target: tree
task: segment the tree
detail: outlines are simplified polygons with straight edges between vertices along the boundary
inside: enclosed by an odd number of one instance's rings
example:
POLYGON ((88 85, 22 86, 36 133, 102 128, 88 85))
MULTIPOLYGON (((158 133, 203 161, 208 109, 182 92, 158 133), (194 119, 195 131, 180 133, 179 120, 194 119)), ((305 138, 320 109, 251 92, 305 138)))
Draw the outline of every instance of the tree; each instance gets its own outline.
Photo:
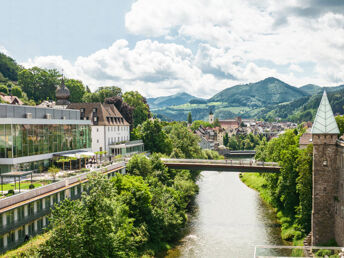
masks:
POLYGON ((149 107, 146 100, 139 92, 135 91, 130 91, 123 94, 123 100, 127 103, 132 107, 133 107, 133 126, 134 128, 141 124, 145 121, 150 117, 150 112, 149 107))
POLYGON ((13 81, 17 81, 18 79, 18 72, 20 68, 14 60, 10 57, 2 53, 0 53, 0 74, 2 74, 2 76, 8 79, 13 81))
POLYGON ((172 151, 172 145, 171 141, 166 133, 163 129, 161 122, 158 120, 147 120, 144 122, 136 128, 137 130, 137 138, 143 140, 146 149, 150 150, 153 154, 153 152, 158 152, 170 155, 172 151))
POLYGON ((297 224, 304 230, 305 234, 311 231, 311 224, 312 202, 312 171, 313 149, 313 145, 311 144, 304 149, 300 151, 300 154, 296 162, 297 166, 298 177, 296 180, 297 184, 296 188, 299 195, 299 204, 296 210, 297 214, 296 216, 297 220, 297 224))
MULTIPOLYGON (((48 257, 137 257, 139 248, 147 241, 147 234, 144 226, 140 227, 134 227, 134 223, 135 219, 128 217, 131 211, 125 203, 125 195, 119 195, 113 182, 109 180, 102 175, 96 173, 91 175, 90 179, 87 185, 88 191, 83 194, 83 199, 74 201, 66 200, 60 205, 55 207, 49 220, 52 226, 48 240, 39 248, 40 256, 48 257)), ((138 189, 135 193, 140 194, 138 189)))
POLYGON ((188 114, 187 120, 189 125, 190 124, 191 126, 192 122, 192 116, 190 111, 188 114))
POLYGON ((115 97, 106 98, 104 102, 107 104, 113 104, 121 114, 127 122, 131 125, 132 125, 133 121, 133 112, 134 108, 129 105, 125 102, 123 100, 121 96, 113 96, 115 97))
POLYGON ((227 131, 223 137, 223 144, 224 146, 228 146, 229 141, 229 137, 227 131))
POLYGON ((194 158, 201 157, 202 155, 201 149, 198 144, 199 140, 199 137, 190 132, 187 127, 179 123, 176 123, 165 127, 165 131, 168 133, 169 137, 171 140, 173 149, 172 152, 171 156, 177 158, 194 158))
POLYGON ((57 181, 56 180, 57 173, 61 170, 58 168, 53 166, 48 169, 49 174, 53 177, 53 181, 57 181))
POLYGON ((22 89, 18 86, 15 86, 11 88, 11 94, 14 96, 18 96, 16 97, 21 98, 23 97, 23 93, 22 89))
POLYGON ((35 67, 28 69, 24 69, 18 73, 18 83, 22 89, 27 95, 29 99, 32 99, 36 102, 40 102, 44 100, 50 99, 51 100, 55 100, 55 93, 56 87, 60 84, 60 80, 61 74, 57 70, 53 69, 47 69, 47 70, 35 67))
POLYGON ((218 118, 216 118, 213 124, 214 127, 220 127, 221 126, 218 118))
POLYGON ((335 119, 339 128, 340 132, 340 135, 343 135, 344 133, 344 117, 343 115, 339 115, 335 117, 335 119))
POLYGON ((8 89, 6 85, 2 85, 1 83, 0 88, 0 92, 4 93, 4 94, 8 95, 9 91, 8 93, 8 89))
POLYGON ((77 103, 82 102, 83 97, 86 92, 85 87, 81 81, 73 79, 65 79, 65 84, 67 88, 68 88, 70 92, 70 96, 69 98, 70 102, 72 102, 77 103))

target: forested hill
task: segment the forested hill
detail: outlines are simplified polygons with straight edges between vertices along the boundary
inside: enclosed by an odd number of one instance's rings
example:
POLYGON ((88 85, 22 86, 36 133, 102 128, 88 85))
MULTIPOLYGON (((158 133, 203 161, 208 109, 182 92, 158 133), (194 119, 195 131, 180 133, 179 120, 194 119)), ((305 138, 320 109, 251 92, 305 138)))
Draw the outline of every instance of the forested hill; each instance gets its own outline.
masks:
MULTIPOLYGON (((320 93, 312 96, 307 96, 296 100, 286 104, 282 104, 274 106, 270 106, 260 111, 257 115, 265 120, 273 120, 277 117, 281 118, 281 119, 300 123, 304 121, 313 121, 322 96, 322 90, 320 93)), ((344 91, 343 86, 337 86, 339 87, 326 88, 329 101, 333 110, 334 114, 344 114, 344 91)))
POLYGON ((240 106, 246 103, 248 105, 254 107, 267 106, 265 105, 287 102, 309 95, 309 94, 297 88, 283 82, 278 79, 270 77, 255 83, 251 83, 243 85, 239 85, 228 88, 220 92, 208 100, 208 102, 225 102, 240 106))

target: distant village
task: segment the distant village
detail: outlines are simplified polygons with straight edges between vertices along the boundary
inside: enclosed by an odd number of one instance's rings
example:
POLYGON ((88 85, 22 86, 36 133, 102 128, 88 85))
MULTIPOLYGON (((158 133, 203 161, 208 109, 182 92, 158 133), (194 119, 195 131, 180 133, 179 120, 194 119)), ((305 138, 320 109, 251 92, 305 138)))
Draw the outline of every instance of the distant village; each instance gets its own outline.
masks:
MULTIPOLYGON (((201 125, 193 132, 200 137, 200 145, 202 149, 220 150, 228 148, 224 144, 224 137, 227 133, 229 137, 241 135, 244 136, 249 134, 258 135, 263 135, 268 140, 279 136, 277 135, 283 134, 285 130, 297 128, 297 124, 290 122, 272 122, 258 121, 255 119, 242 119, 241 117, 237 117, 234 119, 218 120, 220 126, 213 127, 205 127, 201 125)), ((213 124, 215 121, 214 114, 210 110, 208 123, 213 124)), ((311 121, 306 126, 311 129, 311 121)))

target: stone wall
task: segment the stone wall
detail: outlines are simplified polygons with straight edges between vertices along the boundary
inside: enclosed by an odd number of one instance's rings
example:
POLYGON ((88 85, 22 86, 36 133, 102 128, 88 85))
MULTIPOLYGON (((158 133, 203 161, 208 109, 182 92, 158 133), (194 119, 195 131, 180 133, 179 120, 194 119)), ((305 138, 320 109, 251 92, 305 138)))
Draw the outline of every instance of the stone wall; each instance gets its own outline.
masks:
POLYGON ((335 238, 337 242, 338 245, 343 247, 344 245, 344 142, 337 141, 337 194, 335 197, 335 232, 335 238))

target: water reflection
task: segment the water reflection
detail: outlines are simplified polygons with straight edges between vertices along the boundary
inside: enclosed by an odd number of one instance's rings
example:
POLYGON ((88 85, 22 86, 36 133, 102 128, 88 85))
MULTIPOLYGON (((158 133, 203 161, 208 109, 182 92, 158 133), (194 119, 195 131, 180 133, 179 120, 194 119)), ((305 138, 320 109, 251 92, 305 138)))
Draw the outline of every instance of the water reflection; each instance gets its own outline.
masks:
POLYGON ((196 207, 190 222, 189 232, 182 240, 180 246, 170 252, 168 257, 253 257, 255 245, 283 245, 280 235, 280 232, 274 214, 259 197, 257 192, 249 188, 240 181, 238 173, 218 172, 202 172, 200 182, 199 180, 200 191, 196 199, 196 207))

